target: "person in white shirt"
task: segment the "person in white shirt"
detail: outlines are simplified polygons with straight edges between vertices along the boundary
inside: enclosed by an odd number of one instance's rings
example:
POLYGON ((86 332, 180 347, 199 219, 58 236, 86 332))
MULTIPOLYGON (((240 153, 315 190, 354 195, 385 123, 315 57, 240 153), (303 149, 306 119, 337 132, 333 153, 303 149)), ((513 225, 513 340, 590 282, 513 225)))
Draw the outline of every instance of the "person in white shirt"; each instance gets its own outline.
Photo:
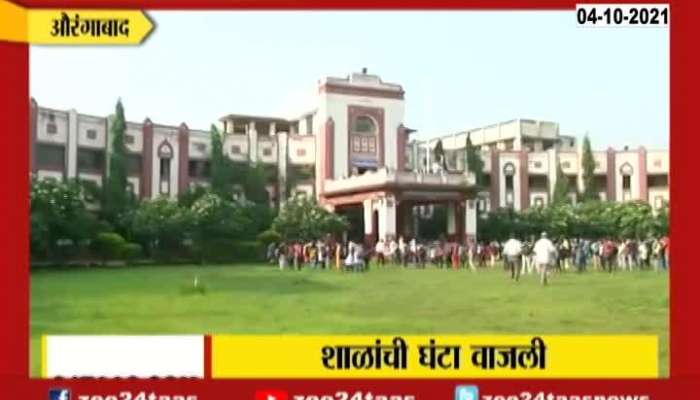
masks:
POLYGON ((377 261, 378 265, 383 267, 385 263, 384 252, 385 243, 383 239, 379 239, 375 246, 375 254, 377 261))
POLYGON ((547 237, 546 232, 542 232, 541 237, 535 244, 533 249, 538 270, 540 273, 542 285, 547 285, 548 273, 552 263, 556 255, 556 249, 553 243, 547 237))
POLYGON ((511 235, 511 238, 507 240, 504 245, 503 250, 504 260, 507 266, 511 273, 511 278, 517 282, 519 280, 520 272, 521 259, 522 249, 522 242, 516 239, 511 235))

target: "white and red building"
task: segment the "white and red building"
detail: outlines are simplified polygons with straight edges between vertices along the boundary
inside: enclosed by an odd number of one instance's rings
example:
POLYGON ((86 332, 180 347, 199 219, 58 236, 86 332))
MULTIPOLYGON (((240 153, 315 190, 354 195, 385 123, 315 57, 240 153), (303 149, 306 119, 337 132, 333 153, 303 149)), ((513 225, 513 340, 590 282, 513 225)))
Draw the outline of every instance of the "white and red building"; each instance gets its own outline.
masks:
MULTIPOLYGON (((339 211, 352 207, 362 207, 365 239, 370 243, 380 237, 415 234, 413 220, 417 206, 439 203, 447 206, 447 234, 455 238, 476 237, 477 213, 501 207, 520 209, 548 204, 553 191, 558 163, 570 182, 572 196, 583 188, 581 143, 573 136, 560 134, 558 123, 517 119, 480 128, 437 136, 425 141, 410 139, 413 130, 404 125, 404 90, 400 85, 384 82, 377 76, 362 72, 343 78, 326 78, 319 82, 316 109, 293 119, 232 114, 221 117, 225 154, 237 163, 260 163, 269 169, 268 191, 274 205, 299 192, 314 196, 327 208, 339 211), (483 186, 476 186, 474 174, 464 169, 466 136, 481 149, 486 178, 483 186), (447 169, 437 168, 433 150, 440 139, 447 169)), ((194 185, 207 185, 211 145, 208 131, 190 129, 184 122, 177 126, 161 125, 147 119, 142 122, 128 122, 126 135, 130 189, 141 198, 176 197, 194 185)), ((108 170, 110 143, 110 118, 81 114, 74 110, 60 110, 43 107, 31 100, 31 172, 35 177, 57 179, 76 178, 101 184, 108 170)), ((596 184, 602 199, 614 201, 643 200, 657 208, 669 201, 669 151, 640 149, 594 151, 596 184)))

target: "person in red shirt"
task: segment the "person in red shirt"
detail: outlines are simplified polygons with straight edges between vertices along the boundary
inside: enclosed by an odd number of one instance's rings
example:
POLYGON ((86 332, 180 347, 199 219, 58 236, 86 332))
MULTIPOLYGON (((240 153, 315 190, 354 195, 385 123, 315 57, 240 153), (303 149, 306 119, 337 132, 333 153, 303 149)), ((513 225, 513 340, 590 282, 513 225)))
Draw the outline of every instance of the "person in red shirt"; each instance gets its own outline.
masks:
POLYGON ((614 242, 608 238, 603 242, 602 262, 604 271, 607 267, 608 272, 613 272, 613 264, 615 256, 616 249, 617 249, 614 242))

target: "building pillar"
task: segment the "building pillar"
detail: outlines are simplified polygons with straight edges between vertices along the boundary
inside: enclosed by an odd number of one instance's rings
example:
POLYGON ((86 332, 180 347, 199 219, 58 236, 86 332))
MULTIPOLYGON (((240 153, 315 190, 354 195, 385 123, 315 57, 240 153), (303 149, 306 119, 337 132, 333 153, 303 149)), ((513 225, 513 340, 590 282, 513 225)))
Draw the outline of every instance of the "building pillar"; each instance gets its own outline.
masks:
POLYGON ((467 243, 471 242, 475 242, 477 239, 477 212, 476 199, 469 199, 465 201, 464 224, 464 228, 465 240, 467 243))
POLYGON ((70 109, 68 117, 67 144, 66 145, 66 174, 67 178, 77 178, 77 165, 78 133, 78 115, 76 110, 70 109))
POLYGON ((638 151, 639 159, 638 166, 639 164, 639 197, 641 201, 647 202, 649 201, 648 194, 647 166, 647 152, 644 147, 640 147, 638 151))
POLYGON ((333 151, 334 147, 334 142, 335 130, 334 121, 330 116, 325 124, 324 146, 322 156, 323 154, 323 159, 324 171, 323 178, 328 179, 333 179, 334 175, 333 151))
POLYGON ((154 159, 153 140, 153 124, 147 117, 142 126, 142 138, 143 142, 142 147, 142 163, 141 170, 140 189, 141 197, 147 199, 152 198, 152 175, 154 159))
POLYGON ((557 170, 559 163, 558 154, 553 147, 552 149, 547 150, 548 154, 548 194, 547 205, 552 203, 557 177, 557 170))
POLYGON ((497 150, 493 149, 490 152, 491 163, 490 192, 490 207, 491 211, 494 211, 501 207, 500 198, 500 174, 501 172, 499 154, 497 150))
POLYGON ((406 151, 408 130, 407 130, 402 123, 397 130, 397 162, 396 171, 404 171, 406 167, 406 151))
POLYGON ((367 199, 363 201, 363 211, 364 233, 364 239, 365 245, 370 246, 374 246, 374 218, 373 199, 367 199))
POLYGON ((616 184, 615 161, 615 152, 613 148, 608 148, 607 153, 607 176, 606 180, 607 186, 607 201, 616 201, 616 184))
POLYGON ((520 210, 526 209, 530 207, 529 172, 529 167, 528 152, 522 149, 519 153, 520 169, 519 167, 520 187, 520 210))
POLYGON ((379 239, 387 240, 396 237, 397 229, 397 209, 396 211, 397 204, 393 195, 388 195, 380 201, 379 212, 379 222, 378 226, 379 230, 378 235, 379 239))
POLYGON ((178 129, 178 193, 185 193, 189 188, 189 130, 186 124, 182 123, 178 129))
POLYGON ((287 198, 287 178, 288 148, 288 133, 285 132, 281 132, 276 136, 277 140, 277 148, 278 186, 278 197, 280 205, 281 206, 287 198))
POLYGON ((269 129, 268 135, 272 136, 276 135, 276 123, 274 122, 270 122, 269 129))
POLYGON ((256 123, 253 121, 251 121, 248 128, 247 135, 249 147, 248 150, 249 159, 251 163, 256 163, 258 156, 257 152, 258 146, 256 123))

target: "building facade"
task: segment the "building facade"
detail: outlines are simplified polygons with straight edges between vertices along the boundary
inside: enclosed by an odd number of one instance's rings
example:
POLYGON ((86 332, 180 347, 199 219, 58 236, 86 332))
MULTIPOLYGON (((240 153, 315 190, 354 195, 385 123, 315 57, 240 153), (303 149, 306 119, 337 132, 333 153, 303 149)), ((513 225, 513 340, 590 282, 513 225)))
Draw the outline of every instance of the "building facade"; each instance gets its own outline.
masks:
MULTIPOLYGON (((223 116, 220 120, 225 154, 234 162, 261 164, 270 171, 267 188, 272 204, 278 205, 288 197, 301 193, 316 197, 327 208, 339 211, 356 206, 362 209, 366 242, 398 235, 413 235, 411 222, 417 206, 440 203, 447 206, 447 234, 455 238, 476 237, 476 214, 502 207, 511 207, 519 210, 548 204, 552 198, 558 164, 569 180, 572 197, 583 188, 581 143, 576 136, 560 134, 558 123, 517 119, 480 128, 437 136, 425 141, 411 139, 413 130, 404 125, 404 91, 401 85, 383 82, 378 76, 363 72, 343 78, 326 78, 319 82, 316 109, 292 119, 235 114, 223 116), (465 170, 465 150, 467 134, 480 151, 485 165, 485 183, 477 187, 473 172, 465 170), (445 156, 435 161, 435 148, 440 140, 445 156)), ((140 198, 150 199, 165 195, 174 199, 195 185, 208 185, 211 144, 209 131, 190 129, 184 122, 176 126, 158 124, 147 119, 142 122, 128 122, 126 132, 129 189, 140 198)), ((101 185, 109 168, 111 118, 43 107, 31 100, 31 174, 40 179, 81 179, 101 185)), ((596 184, 601 199, 616 201, 643 200, 658 208, 669 201, 669 150, 648 150, 642 147, 633 149, 594 151, 596 184)))

